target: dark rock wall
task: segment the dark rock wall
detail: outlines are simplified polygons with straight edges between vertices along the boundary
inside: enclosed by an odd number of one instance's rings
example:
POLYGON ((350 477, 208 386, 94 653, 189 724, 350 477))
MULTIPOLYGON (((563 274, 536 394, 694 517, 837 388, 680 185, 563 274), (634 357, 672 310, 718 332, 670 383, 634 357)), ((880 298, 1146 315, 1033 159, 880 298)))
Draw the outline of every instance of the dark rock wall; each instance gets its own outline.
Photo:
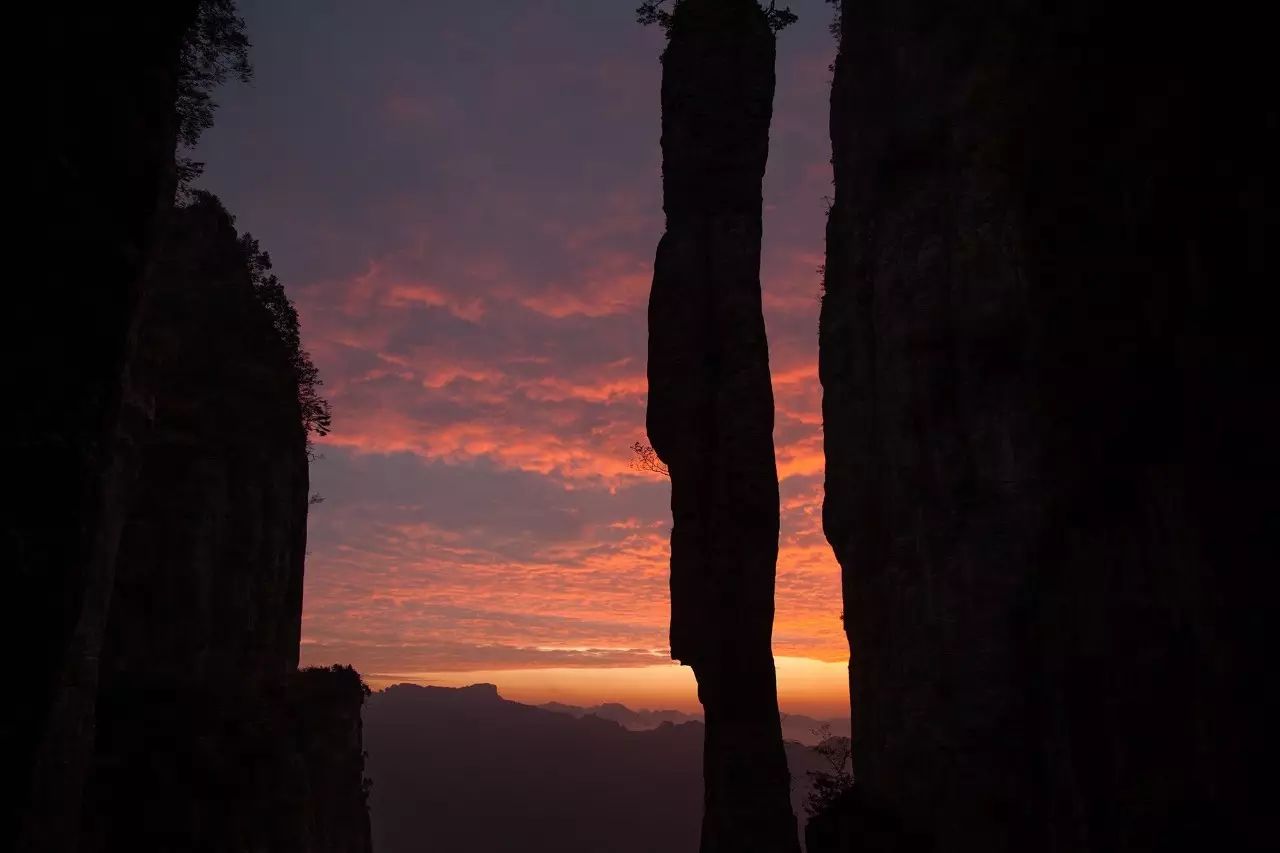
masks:
POLYGON ((134 372, 153 419, 141 445, 139 478, 119 550, 115 593, 104 653, 104 667, 126 676, 164 682, 253 683, 281 677, 298 667, 309 482, 306 441, 291 360, 255 290, 233 221, 212 196, 202 196, 193 204, 176 211, 154 267, 142 320, 140 356, 134 372))
POLYGON ((4 620, 17 694, 3 714, 4 745, 17 789, 0 813, 0 840, 18 850, 368 850, 369 829, 361 773, 359 677, 351 670, 297 673, 307 490, 305 439, 287 355, 253 297, 244 260, 234 264, 235 234, 226 215, 187 211, 171 223, 175 187, 176 99, 183 40, 199 3, 184 0, 152 5, 67 2, 20 10, 10 23, 35 58, 13 114, 20 117, 30 152, 17 176, 25 197, 20 271, 5 317, 6 339, 13 347, 6 391, 19 408, 4 423, 10 458, 1 546, 8 582, 4 620))
POLYGON ((1264 528, 1274 442, 1263 427, 1274 408, 1261 367, 1270 348, 1256 309, 1259 284, 1275 274, 1266 245, 1276 232, 1265 202, 1277 129, 1275 102, 1263 93, 1260 37, 1240 29, 1240 11, 1163 9, 1154 16, 1112 3, 864 1, 845 3, 830 115, 837 194, 830 218, 820 349, 827 462, 826 532, 843 567, 857 785, 841 827, 815 820, 810 829, 867 849, 1091 851, 1248 848, 1261 818, 1259 767, 1249 754, 1272 707, 1262 700, 1263 618, 1256 604, 1276 560, 1264 528))
POLYGON ((297 670, 308 491, 308 463, 294 368, 267 312, 254 292, 248 261, 230 217, 212 196, 200 195, 193 205, 177 210, 159 251, 143 313, 136 381, 154 419, 140 447, 139 477, 119 551, 115 591, 104 641, 95 758, 84 815, 84 850, 365 851, 370 837, 362 780, 360 677, 350 670, 297 670))
POLYGON ((773 406, 759 282, 762 192, 774 87, 774 36, 755 0, 687 0, 677 5, 663 62, 662 107, 663 184, 667 229, 658 247, 649 309, 648 434, 658 454, 671 470, 673 527, 671 549, 672 657, 694 669, 706 717, 704 851, 784 851, 797 849, 796 827, 788 800, 788 776, 781 738, 771 646, 774 583, 779 525, 778 485, 772 440, 773 406))
POLYGON ((293 715, 293 729, 304 772, 306 803, 303 814, 306 845, 292 848, 302 853, 372 853, 369 805, 369 781, 366 777, 362 711, 369 691, 352 667, 335 666, 328 668, 307 668, 293 676, 289 707, 293 715))
POLYGON ((179 688, 167 683, 118 683, 100 697, 96 762, 87 792, 80 850, 221 853, 228 851, 275 853, 370 853, 372 848, 363 760, 361 715, 366 689, 350 667, 300 670, 254 690, 237 690, 235 685, 187 685, 179 688))
POLYGON ((128 374, 142 274, 155 229, 172 202, 177 124, 174 108, 181 39, 195 11, 195 0, 181 0, 160 6, 65 2, 20 11, 11 22, 31 60, 20 96, 30 96, 30 111, 12 106, 31 154, 14 173, 20 187, 30 189, 22 226, 23 286, 12 288, 4 322, 12 367, 6 378, 6 396, 19 407, 3 426, 10 451, 1 546, 8 587, 4 622, 23 650, 11 662, 24 696, 5 723, 5 739, 19 793, 6 799, 0 835, 31 849, 62 850, 74 843, 75 826, 64 817, 76 812, 92 737, 99 643, 109 604, 113 562, 132 465, 128 374))

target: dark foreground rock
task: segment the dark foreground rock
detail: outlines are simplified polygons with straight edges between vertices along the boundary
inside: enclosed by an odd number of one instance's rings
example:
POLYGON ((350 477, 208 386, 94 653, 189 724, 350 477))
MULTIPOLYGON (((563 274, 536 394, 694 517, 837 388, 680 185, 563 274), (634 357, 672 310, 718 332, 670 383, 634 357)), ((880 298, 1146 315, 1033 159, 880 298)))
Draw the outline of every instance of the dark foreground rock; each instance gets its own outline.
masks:
POLYGON ((155 234, 172 204, 175 181, 174 150, 179 126, 175 106, 182 40, 197 6, 196 0, 177 0, 150 8, 67 0, 14 10, 9 23, 22 40, 32 73, 16 83, 10 109, 24 153, 11 156, 21 195, 11 204, 19 224, 14 261, 3 324, 7 344, 5 442, 8 451, 0 555, 5 574, 3 622, 11 655, 11 680, 22 696, 7 709, 3 744, 17 790, 0 809, 0 838, 39 850, 63 850, 74 844, 75 824, 65 816, 76 813, 92 744, 99 647, 111 593, 115 551, 133 469, 128 376, 144 269, 155 234))
POLYGON ((367 690, 351 668, 303 669, 249 691, 235 686, 115 679, 99 698, 98 736, 94 770, 86 793, 82 851, 269 851, 273 853, 368 853, 372 850, 362 750, 361 710, 367 690))
POLYGON ((360 713, 365 689, 352 669, 297 671, 308 499, 308 460, 294 364, 269 312, 256 292, 246 247, 217 199, 203 194, 175 213, 158 255, 143 313, 136 381, 153 420, 139 447, 139 477, 119 548, 115 589, 103 650, 95 762, 85 807, 83 850, 300 851, 366 852, 371 842, 363 787, 360 713))
POLYGON ((1256 312, 1258 284, 1274 279, 1275 219, 1267 209, 1278 123, 1273 99, 1261 89, 1265 48, 1238 8, 1140 10, 1139 5, 860 0, 845 3, 830 115, 837 194, 830 218, 820 347, 827 463, 825 529, 843 568, 846 627, 850 644, 856 798, 809 826, 812 850, 1072 851, 1250 849, 1260 844, 1262 769, 1254 751, 1270 726, 1263 694, 1267 579, 1276 557, 1266 522, 1275 457, 1266 363, 1270 334, 1256 312))
POLYGON ((6 339, 13 344, 5 390, 16 411, 4 420, 8 462, 0 556, 7 577, 4 617, 14 697, 6 703, 2 734, 16 789, 0 808, 0 847, 43 853, 85 850, 367 850, 369 834, 360 773, 359 678, 353 672, 297 673, 307 495, 306 422, 327 423, 327 409, 300 403, 297 371, 253 294, 248 266, 226 214, 205 205, 173 217, 179 132, 193 132, 178 93, 200 94, 200 62, 213 62, 207 50, 183 50, 211 20, 234 42, 237 32, 234 2, 194 0, 124 6, 71 0, 15 10, 13 28, 34 60, 19 93, 30 100, 11 109, 31 150, 13 158, 26 196, 14 206, 21 224, 21 266, 5 317, 6 339))

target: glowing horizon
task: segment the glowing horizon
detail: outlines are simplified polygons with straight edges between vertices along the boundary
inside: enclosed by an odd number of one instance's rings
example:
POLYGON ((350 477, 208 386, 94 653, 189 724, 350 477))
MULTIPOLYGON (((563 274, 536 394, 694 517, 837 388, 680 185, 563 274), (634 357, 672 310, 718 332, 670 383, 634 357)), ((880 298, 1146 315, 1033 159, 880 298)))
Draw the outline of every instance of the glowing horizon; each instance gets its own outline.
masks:
MULTIPOLYGON (((691 669, 671 662, 628 668, 546 668, 457 672, 373 673, 365 676, 366 682, 375 690, 402 683, 447 687, 463 687, 481 683, 495 684, 503 698, 528 704, 540 704, 555 701, 573 705, 587 706, 615 702, 636 710, 676 710, 688 713, 700 713, 702 709, 695 696, 696 687, 691 669)), ((821 661, 805 658, 777 657, 775 661, 779 691, 779 706, 783 713, 802 714, 819 718, 843 717, 848 715, 847 668, 844 663, 821 661)))

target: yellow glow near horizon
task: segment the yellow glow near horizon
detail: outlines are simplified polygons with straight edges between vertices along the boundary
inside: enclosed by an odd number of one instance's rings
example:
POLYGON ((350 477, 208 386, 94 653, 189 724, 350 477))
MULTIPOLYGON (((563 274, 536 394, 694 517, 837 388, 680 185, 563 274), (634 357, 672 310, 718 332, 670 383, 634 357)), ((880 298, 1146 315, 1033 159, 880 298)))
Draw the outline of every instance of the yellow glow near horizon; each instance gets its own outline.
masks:
MULTIPOLYGON (((553 668, 482 670, 458 672, 378 673, 365 677, 371 687, 377 689, 403 682, 448 687, 459 687, 484 682, 496 684, 502 697, 510 700, 532 704, 554 701, 570 704, 591 706, 604 702, 618 702, 634 709, 673 709, 688 712, 700 711, 693 674, 689 668, 670 663, 656 666, 624 668, 553 668)), ((785 712, 826 718, 849 716, 847 664, 800 657, 775 657, 780 707, 785 712)))

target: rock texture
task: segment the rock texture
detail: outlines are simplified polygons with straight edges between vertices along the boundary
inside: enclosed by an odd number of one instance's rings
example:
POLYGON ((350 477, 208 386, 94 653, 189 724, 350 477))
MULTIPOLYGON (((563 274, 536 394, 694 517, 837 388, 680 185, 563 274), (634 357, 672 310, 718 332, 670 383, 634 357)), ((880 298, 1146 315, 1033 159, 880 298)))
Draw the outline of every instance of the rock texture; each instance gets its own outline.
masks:
POLYGON ((104 651, 104 667, 112 673, 168 684, 257 684, 281 678, 298 667, 309 486, 308 460, 296 378, 287 349, 255 291, 245 252, 231 218, 212 195, 200 194, 193 204, 175 211, 152 272, 142 318, 140 355, 133 371, 152 418, 141 445, 138 481, 119 550, 114 598, 104 651))
POLYGON ((32 96, 29 111, 14 107, 32 149, 19 170, 19 184, 30 183, 29 205, 21 209, 23 256, 33 260, 26 275, 16 273, 5 316, 5 338, 11 344, 5 394, 16 408, 3 427, 9 456, 0 562, 7 572, 4 623, 13 636, 12 679, 24 695, 4 725, 5 753, 11 760, 19 793, 5 799, 0 836, 39 851, 67 849, 74 841, 74 820, 92 739, 99 645, 110 597, 114 555, 132 466, 127 376, 143 270, 155 229, 172 203, 177 119, 174 108, 182 37, 195 12, 196 0, 180 0, 157 7, 61 1, 21 10, 14 28, 37 60, 37 70, 20 89, 32 96))
POLYGON ((154 419, 139 448, 140 476, 119 549, 115 590, 103 650, 95 759, 84 812, 83 850, 291 851, 365 853, 370 837, 362 780, 360 713, 364 692, 358 675, 349 669, 297 671, 308 494, 308 464, 297 380, 288 350, 255 291, 247 253, 228 215, 214 197, 204 194, 176 213, 159 252, 143 314, 137 381, 154 419))
POLYGON ((820 335, 827 469, 825 528, 843 569, 857 787, 843 810, 810 823, 810 850, 1071 851, 1253 849, 1263 813, 1259 762, 1250 756, 1274 708, 1262 700, 1264 631, 1258 600, 1276 556, 1264 523, 1275 456, 1262 368, 1268 348, 1253 289, 1276 274, 1268 250, 1276 230, 1265 204, 1278 125, 1274 101, 1260 91, 1262 48, 1230 9, 1138 11, 1137 5, 861 0, 844 3, 830 117, 836 180, 820 335))
POLYGON ((796 824, 788 800, 788 773, 781 738, 771 646, 774 582, 779 526, 778 485, 772 440, 773 406, 759 282, 762 192, 774 87, 774 37, 758 4, 751 0, 685 0, 676 6, 663 61, 662 108, 663 187, 667 229, 658 247, 649 309, 648 434, 658 454, 671 471, 673 527, 671 546, 671 656, 694 669, 707 723, 704 756, 705 798, 702 851, 796 851, 796 824))

